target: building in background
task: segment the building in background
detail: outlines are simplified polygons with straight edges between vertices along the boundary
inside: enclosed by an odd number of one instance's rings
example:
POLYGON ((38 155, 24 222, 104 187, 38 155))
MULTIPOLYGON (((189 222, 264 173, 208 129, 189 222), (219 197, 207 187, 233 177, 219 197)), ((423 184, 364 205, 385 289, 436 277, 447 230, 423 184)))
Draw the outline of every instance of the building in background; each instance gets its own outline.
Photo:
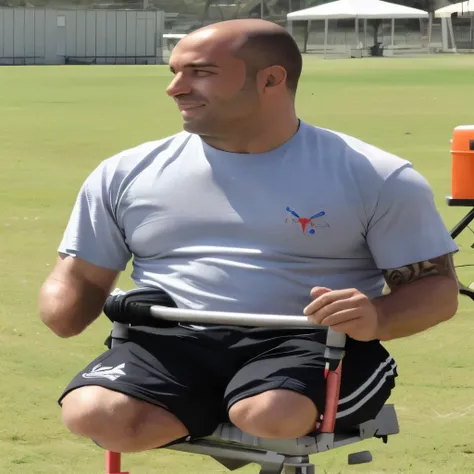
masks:
MULTIPOLYGON (((158 64, 166 62, 173 47, 182 36, 204 25, 233 18, 264 18, 287 27, 286 15, 290 12, 329 2, 329 0, 0 0, 0 64, 158 64)), ((441 44, 441 30, 435 21, 432 36, 428 38, 428 25, 415 20, 397 21, 397 43, 413 44, 431 42, 441 44)), ((308 45, 308 41, 317 47, 322 40, 323 22, 314 21, 308 33, 304 24, 293 23, 292 33, 303 51, 308 45)), ((337 20, 331 21, 329 40, 336 44, 347 42, 353 33, 353 21, 337 20)), ((450 0, 388 0, 432 12, 438 7, 455 2, 450 0)), ((374 21, 369 24, 372 34, 382 43, 388 40, 390 33, 390 22, 374 21)), ((470 39, 466 21, 453 19, 453 27, 457 40, 462 41, 470 39)))
POLYGON ((129 4, 126 9, 114 4, 103 4, 91 2, 49 2, 40 0, 26 3, 18 0, 0 0, 0 64, 24 65, 37 64, 161 64, 163 60, 163 38, 165 18, 163 11, 138 9, 139 5, 129 4))

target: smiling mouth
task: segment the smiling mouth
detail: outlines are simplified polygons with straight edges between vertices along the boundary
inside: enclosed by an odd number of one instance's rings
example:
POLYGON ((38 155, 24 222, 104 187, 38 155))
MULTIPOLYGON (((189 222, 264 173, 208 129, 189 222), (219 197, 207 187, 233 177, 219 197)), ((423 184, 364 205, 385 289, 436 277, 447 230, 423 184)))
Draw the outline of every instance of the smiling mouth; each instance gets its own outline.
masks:
POLYGON ((204 107, 204 104, 178 104, 178 107, 180 111, 185 111, 194 109, 204 107))

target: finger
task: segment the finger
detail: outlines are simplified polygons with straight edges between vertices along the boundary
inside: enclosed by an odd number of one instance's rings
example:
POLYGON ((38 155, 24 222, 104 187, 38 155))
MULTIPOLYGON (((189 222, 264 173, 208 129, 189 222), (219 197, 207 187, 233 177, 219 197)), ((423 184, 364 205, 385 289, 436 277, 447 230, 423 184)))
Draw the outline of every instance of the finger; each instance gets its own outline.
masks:
POLYGON ((335 315, 340 313, 344 313, 351 310, 359 311, 358 307, 354 303, 352 298, 347 298, 342 300, 338 300, 327 305, 326 305, 312 314, 308 315, 315 324, 320 324, 329 325, 329 323, 324 321, 329 318, 335 315))
POLYGON ((324 294, 329 292, 332 291, 332 290, 326 287, 318 287, 320 286, 312 288, 310 295, 313 299, 323 295, 324 294))
POLYGON ((322 319, 319 324, 332 327, 362 319, 363 315, 359 310, 354 308, 350 308, 336 312, 322 319))
POLYGON ((333 290, 325 293, 314 300, 305 307, 303 313, 308 316, 315 313, 324 307, 336 301, 345 299, 350 298, 353 294, 353 290, 333 290))
MULTIPOLYGON (((325 320, 333 321, 335 315, 341 315, 348 314, 348 312, 353 312, 354 315, 362 315, 367 311, 357 305, 352 298, 348 298, 343 300, 339 300, 329 304, 314 313, 310 315, 312 319, 311 320, 317 324, 329 325, 332 323, 325 320)), ((341 321, 335 321, 334 323, 343 322, 341 321)))

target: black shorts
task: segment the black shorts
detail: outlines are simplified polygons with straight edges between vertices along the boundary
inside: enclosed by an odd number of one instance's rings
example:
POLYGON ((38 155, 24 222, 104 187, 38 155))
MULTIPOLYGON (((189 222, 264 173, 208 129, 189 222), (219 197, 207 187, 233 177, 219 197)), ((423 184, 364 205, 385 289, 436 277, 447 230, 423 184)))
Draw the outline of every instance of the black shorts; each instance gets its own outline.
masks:
MULTIPOLYGON (((229 422, 228 411, 233 404, 245 398, 273 389, 288 389, 305 395, 314 402, 320 413, 325 410, 324 354, 326 331, 294 330, 213 326, 203 329, 175 326, 167 328, 131 328, 128 341, 109 350, 96 359, 74 378, 60 398, 59 403, 68 392, 82 386, 97 385, 167 408, 185 425, 192 437, 203 437, 211 434, 220 423, 229 422)), ((397 375, 395 362, 378 341, 363 343, 348 338, 343 364, 340 398, 335 430, 352 426, 375 417, 389 397, 397 375)))

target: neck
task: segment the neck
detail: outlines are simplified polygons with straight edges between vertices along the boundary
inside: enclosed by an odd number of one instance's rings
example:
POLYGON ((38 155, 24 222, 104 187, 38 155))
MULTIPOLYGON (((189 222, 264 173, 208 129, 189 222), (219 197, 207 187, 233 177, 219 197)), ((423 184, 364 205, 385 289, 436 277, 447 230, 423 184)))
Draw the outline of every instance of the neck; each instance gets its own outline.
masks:
POLYGON ((218 136, 201 136, 202 140, 209 145, 217 149, 231 153, 254 154, 264 153, 275 149, 287 142, 297 131, 299 127, 299 121, 294 112, 290 115, 288 114, 276 117, 284 117, 284 120, 275 121, 275 117, 268 120, 260 119, 256 121, 252 121, 238 128, 234 128, 227 135, 221 134, 218 136))

